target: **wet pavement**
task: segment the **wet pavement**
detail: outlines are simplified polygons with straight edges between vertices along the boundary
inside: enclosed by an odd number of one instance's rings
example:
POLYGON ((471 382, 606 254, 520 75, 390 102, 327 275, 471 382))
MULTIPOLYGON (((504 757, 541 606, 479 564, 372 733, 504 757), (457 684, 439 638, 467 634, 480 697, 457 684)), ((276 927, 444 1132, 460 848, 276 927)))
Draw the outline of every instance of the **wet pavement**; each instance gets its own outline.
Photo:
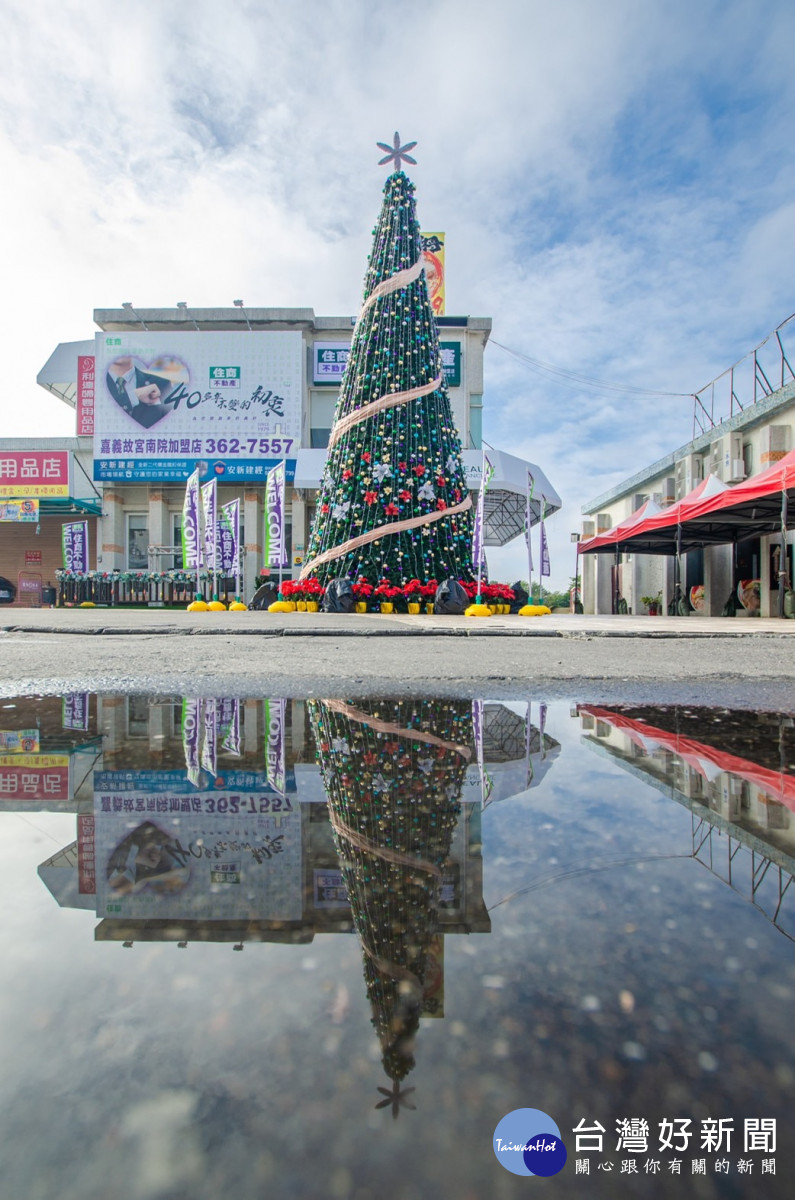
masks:
POLYGON ((790 1032, 795 980, 795 706, 753 711, 657 702, 548 702, 545 694, 482 700, 336 693, 337 699, 239 691, 209 695, 120 692, 6 696, 0 703, 0 824, 6 849, 0 953, 15 987, 3 990, 4 1042, 0 1147, 5 1192, 17 1200, 216 1200, 217 1196, 413 1200, 512 1200, 540 1186, 556 1197, 784 1197, 792 1194, 795 1073, 790 1032), (522 1138, 559 1132, 567 1162, 548 1184, 526 1178, 525 1155, 494 1151, 496 1126, 519 1109, 539 1110, 547 1125, 516 1117, 522 1138))

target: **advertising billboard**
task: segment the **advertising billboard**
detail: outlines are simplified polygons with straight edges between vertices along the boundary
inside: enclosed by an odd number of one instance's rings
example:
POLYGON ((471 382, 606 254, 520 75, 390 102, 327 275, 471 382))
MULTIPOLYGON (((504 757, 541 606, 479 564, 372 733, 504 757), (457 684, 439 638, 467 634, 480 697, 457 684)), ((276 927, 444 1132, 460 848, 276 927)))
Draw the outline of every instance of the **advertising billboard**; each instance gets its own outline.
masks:
POLYGON ((425 270, 431 306, 436 316, 445 316, 445 233, 441 232, 432 233, 421 233, 421 244, 425 262, 425 270))
POLYGON ((298 331, 153 333, 143 330, 118 334, 97 333, 94 409, 94 476, 95 480, 186 481, 199 463, 200 475, 231 482, 263 481, 269 469, 284 458, 288 459, 288 479, 294 474, 294 455, 301 443, 303 376, 302 335, 298 331))
MULTIPOLYGON (((93 830, 94 869, 98 915, 113 918, 144 917, 225 920, 240 918, 253 919, 300 920, 303 909, 302 876, 302 827, 300 809, 285 797, 227 788, 196 792, 135 790, 119 793, 101 788, 95 791, 93 830)), ((111 773, 101 773, 101 780, 111 782, 111 773)))

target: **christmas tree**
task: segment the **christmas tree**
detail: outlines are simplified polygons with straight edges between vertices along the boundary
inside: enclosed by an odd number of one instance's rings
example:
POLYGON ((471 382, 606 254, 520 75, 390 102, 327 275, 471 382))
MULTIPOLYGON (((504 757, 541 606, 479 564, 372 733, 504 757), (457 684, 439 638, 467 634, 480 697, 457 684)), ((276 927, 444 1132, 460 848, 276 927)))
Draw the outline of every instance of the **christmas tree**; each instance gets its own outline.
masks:
POLYGON ((377 1107, 392 1103, 395 1115, 402 1096, 399 1085, 414 1065, 413 1044, 420 1018, 429 943, 436 928, 443 865, 447 859, 458 816, 472 738, 471 706, 466 701, 364 701, 353 705, 335 701, 308 702, 318 757, 328 797, 330 819, 356 928, 362 942, 365 980, 374 1025, 381 1045, 383 1068, 396 1087, 377 1107))
POLYGON ((397 167, 387 180, 364 285, 364 301, 354 332, 330 437, 327 461, 301 579, 312 575, 322 583, 338 577, 377 583, 384 578, 397 585, 413 580, 472 579, 471 545, 472 505, 462 468, 460 439, 454 426, 435 320, 425 279, 413 184, 400 168, 402 157, 413 162, 395 135, 395 149, 382 145, 397 167))

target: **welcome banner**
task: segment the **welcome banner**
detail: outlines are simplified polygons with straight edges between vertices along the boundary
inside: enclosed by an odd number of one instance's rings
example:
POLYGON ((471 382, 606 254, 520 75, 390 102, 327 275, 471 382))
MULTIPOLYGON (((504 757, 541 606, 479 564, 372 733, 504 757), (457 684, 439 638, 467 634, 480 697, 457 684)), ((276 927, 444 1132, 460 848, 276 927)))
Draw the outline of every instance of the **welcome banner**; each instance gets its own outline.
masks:
POLYGON ((182 544, 183 566, 184 570, 197 570, 201 567, 203 558, 200 535, 199 472, 197 468, 189 478, 187 482, 183 508, 182 531, 182 544))
POLYGON ((265 530, 264 565, 266 569, 283 569, 287 564, 284 518, 285 494, 285 463, 282 462, 268 473, 266 491, 265 530))
POLYGON ((62 531, 63 565, 66 570, 81 573, 87 572, 89 568, 88 551, 88 521, 82 521, 63 524, 62 531))

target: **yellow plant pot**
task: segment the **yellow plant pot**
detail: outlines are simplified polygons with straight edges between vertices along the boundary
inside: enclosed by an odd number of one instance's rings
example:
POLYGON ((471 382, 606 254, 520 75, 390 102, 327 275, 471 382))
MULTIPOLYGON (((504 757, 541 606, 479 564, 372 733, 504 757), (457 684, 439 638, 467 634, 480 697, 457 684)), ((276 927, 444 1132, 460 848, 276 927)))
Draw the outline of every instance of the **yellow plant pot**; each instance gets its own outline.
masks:
POLYGON ((420 604, 413 602, 408 602, 407 606, 407 610, 409 614, 419 614, 420 610, 420 604))
POLYGON ((393 612, 394 608, 393 602, 385 601, 380 602, 380 609, 381 613, 389 614, 393 612))
POLYGON ((497 615, 499 608, 499 606, 495 604, 487 605, 492 615, 497 615))
POLYGON ((367 613, 367 601, 355 601, 355 613, 367 613))
POLYGON ((429 615, 433 615, 434 611, 434 602, 427 602, 426 605, 426 613, 429 615))
POLYGON ((306 601, 302 600, 297 600, 296 605, 297 611, 301 612, 305 612, 307 610, 307 606, 306 601))
POLYGON ((500 606, 501 615, 510 615, 510 604, 506 603, 500 606))
POLYGON ((305 608, 307 612, 318 612, 319 608, 319 604, 318 601, 310 601, 305 601, 305 608))
POLYGON ((227 611, 225 604, 219 600, 212 600, 208 605, 208 611, 227 611))
POLYGON ((191 612, 204 612, 208 611, 208 605, 204 600, 198 599, 189 604, 186 611, 191 612))

